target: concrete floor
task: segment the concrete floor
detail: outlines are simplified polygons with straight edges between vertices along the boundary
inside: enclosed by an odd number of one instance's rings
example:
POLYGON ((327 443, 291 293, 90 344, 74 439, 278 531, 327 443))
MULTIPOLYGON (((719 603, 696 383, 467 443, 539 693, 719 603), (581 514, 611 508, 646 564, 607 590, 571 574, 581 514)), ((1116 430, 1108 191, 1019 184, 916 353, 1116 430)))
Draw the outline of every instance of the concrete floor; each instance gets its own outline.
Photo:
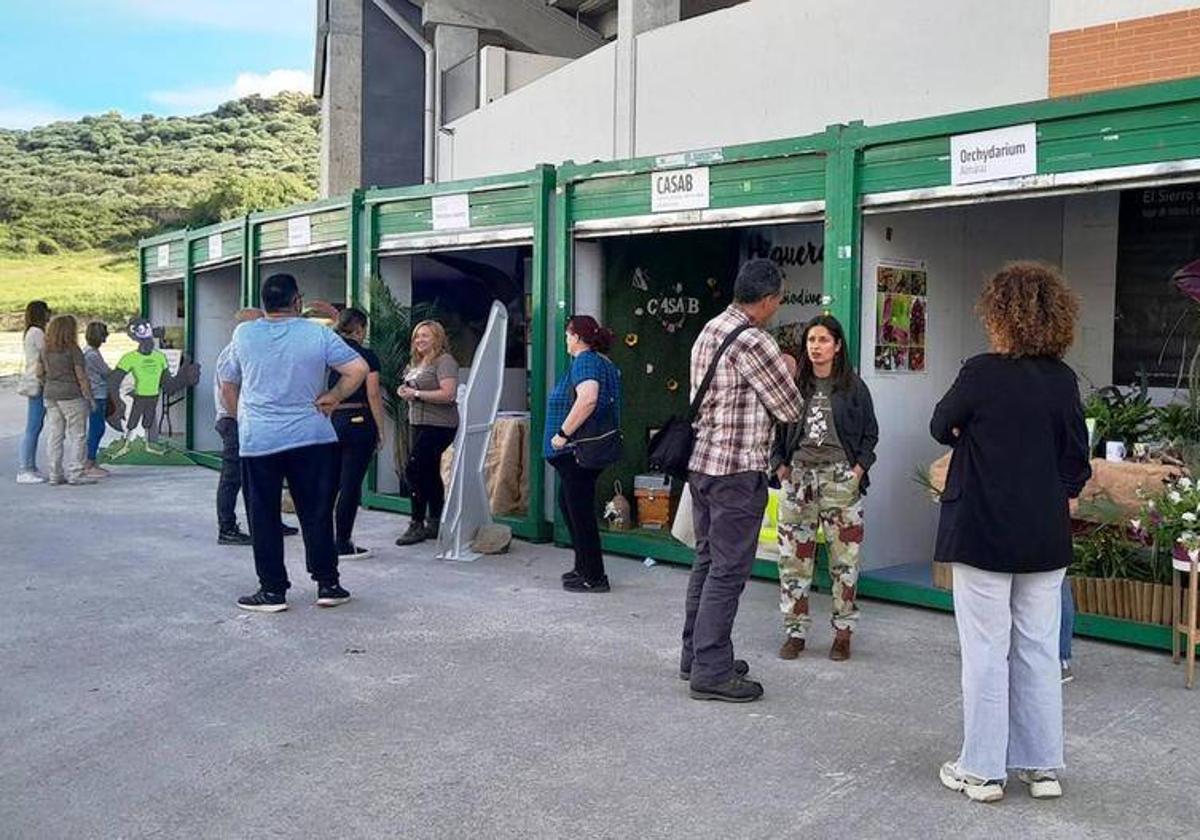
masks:
POLYGON ((255 588, 249 549, 216 547, 212 500, 216 474, 200 468, 125 468, 96 488, 17 487, 12 468, 22 408, 10 385, 0 393, 0 493, 7 549, 0 557, 6 592, 0 612, 0 837, 115 837, 696 838, 839 837, 1197 837, 1200 828, 1200 691, 1185 692, 1182 675, 1163 654, 1079 641, 1076 682, 1066 688, 1068 768, 1063 801, 1034 803, 1016 781, 998 806, 976 805, 940 787, 937 765, 956 754, 960 729, 956 639, 951 616, 868 601, 851 662, 837 665, 824 658, 830 630, 819 626, 812 652, 789 664, 773 657, 781 633, 773 586, 754 581, 744 596, 734 640, 767 688, 763 702, 739 706, 691 701, 675 670, 685 569, 611 558, 612 595, 567 595, 556 585, 568 554, 550 547, 516 543, 512 554, 462 566, 433 561, 428 551, 392 548, 404 520, 384 513, 362 515, 360 543, 381 549, 374 559, 344 565, 343 580, 356 599, 338 610, 316 609, 297 541, 290 541, 291 611, 273 616, 239 612, 233 599, 255 588))

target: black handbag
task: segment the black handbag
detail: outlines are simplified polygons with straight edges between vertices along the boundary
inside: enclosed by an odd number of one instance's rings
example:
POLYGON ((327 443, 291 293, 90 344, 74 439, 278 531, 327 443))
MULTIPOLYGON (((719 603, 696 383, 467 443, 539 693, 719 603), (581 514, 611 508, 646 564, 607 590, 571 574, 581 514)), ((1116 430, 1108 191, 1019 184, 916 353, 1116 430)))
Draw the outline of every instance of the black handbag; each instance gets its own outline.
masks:
POLYGON ((624 447, 623 435, 618 424, 618 411, 614 398, 605 408, 605 420, 601 421, 598 417, 602 409, 598 405, 591 415, 574 434, 570 440, 569 445, 577 463, 581 468, 589 470, 602 470, 622 460, 624 447))
POLYGON ((736 338, 752 325, 743 324, 733 330, 724 340, 714 356, 685 416, 673 415, 651 438, 648 445, 648 462, 651 469, 681 480, 686 480, 695 440, 693 424, 699 413, 699 409, 714 376, 719 359, 736 338))

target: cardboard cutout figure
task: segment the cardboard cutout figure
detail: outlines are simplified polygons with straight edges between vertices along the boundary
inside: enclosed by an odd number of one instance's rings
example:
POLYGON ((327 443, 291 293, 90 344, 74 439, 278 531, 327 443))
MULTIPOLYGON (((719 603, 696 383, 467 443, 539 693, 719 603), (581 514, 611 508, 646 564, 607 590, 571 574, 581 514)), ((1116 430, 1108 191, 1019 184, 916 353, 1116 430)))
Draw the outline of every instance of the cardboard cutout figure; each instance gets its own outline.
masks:
POLYGON ((132 402, 127 422, 122 425, 122 417, 117 417, 111 424, 123 433, 123 441, 112 457, 119 457, 129 451, 131 433, 140 422, 146 437, 146 452, 157 455, 165 454, 165 450, 158 446, 158 409, 160 398, 195 385, 199 379, 199 366, 183 358, 176 374, 171 375, 167 356, 156 347, 155 332, 149 321, 143 318, 136 318, 131 321, 127 329, 128 336, 137 343, 137 349, 126 353, 118 362, 110 377, 110 393, 119 394, 120 385, 127 373, 133 378, 132 402))

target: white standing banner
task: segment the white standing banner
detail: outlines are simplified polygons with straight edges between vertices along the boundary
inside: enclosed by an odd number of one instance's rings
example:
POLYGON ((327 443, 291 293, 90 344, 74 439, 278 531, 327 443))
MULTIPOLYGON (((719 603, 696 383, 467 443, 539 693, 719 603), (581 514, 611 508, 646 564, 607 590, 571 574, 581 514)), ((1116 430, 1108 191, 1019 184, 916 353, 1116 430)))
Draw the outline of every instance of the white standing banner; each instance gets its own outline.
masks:
POLYGON ((436 196, 432 197, 432 226, 434 230, 448 230, 465 229, 471 227, 469 197, 466 193, 450 195, 436 196))
POLYGON ((459 424, 455 439, 450 484, 439 528, 437 555, 440 559, 474 561, 480 557, 468 547, 479 529, 492 523, 491 509, 484 476, 485 461, 498 408, 503 384, 508 315, 504 304, 496 300, 492 305, 486 328, 475 354, 459 410, 459 424))
POLYGON ((1035 122, 994 130, 951 136, 951 182, 954 186, 1037 174, 1037 127, 1035 122))
POLYGON ((689 169, 670 170, 651 173, 651 209, 653 213, 701 209, 706 209, 710 206, 709 167, 698 167, 689 169))
POLYGON ((311 219, 308 215, 289 218, 287 222, 287 244, 288 248, 305 247, 311 245, 311 219))
POLYGON ((208 236, 207 240, 208 252, 208 260, 214 260, 223 258, 223 241, 221 233, 215 233, 208 236))

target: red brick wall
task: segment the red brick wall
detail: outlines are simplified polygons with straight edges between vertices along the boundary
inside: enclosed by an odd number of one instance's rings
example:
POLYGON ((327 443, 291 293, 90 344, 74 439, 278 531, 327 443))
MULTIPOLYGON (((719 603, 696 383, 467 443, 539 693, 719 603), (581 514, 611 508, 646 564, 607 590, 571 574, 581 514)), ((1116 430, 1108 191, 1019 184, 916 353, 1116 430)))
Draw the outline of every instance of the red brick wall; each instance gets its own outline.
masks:
POLYGON ((1054 33, 1050 36, 1049 77, 1049 94, 1056 97, 1200 75, 1200 8, 1054 33))

